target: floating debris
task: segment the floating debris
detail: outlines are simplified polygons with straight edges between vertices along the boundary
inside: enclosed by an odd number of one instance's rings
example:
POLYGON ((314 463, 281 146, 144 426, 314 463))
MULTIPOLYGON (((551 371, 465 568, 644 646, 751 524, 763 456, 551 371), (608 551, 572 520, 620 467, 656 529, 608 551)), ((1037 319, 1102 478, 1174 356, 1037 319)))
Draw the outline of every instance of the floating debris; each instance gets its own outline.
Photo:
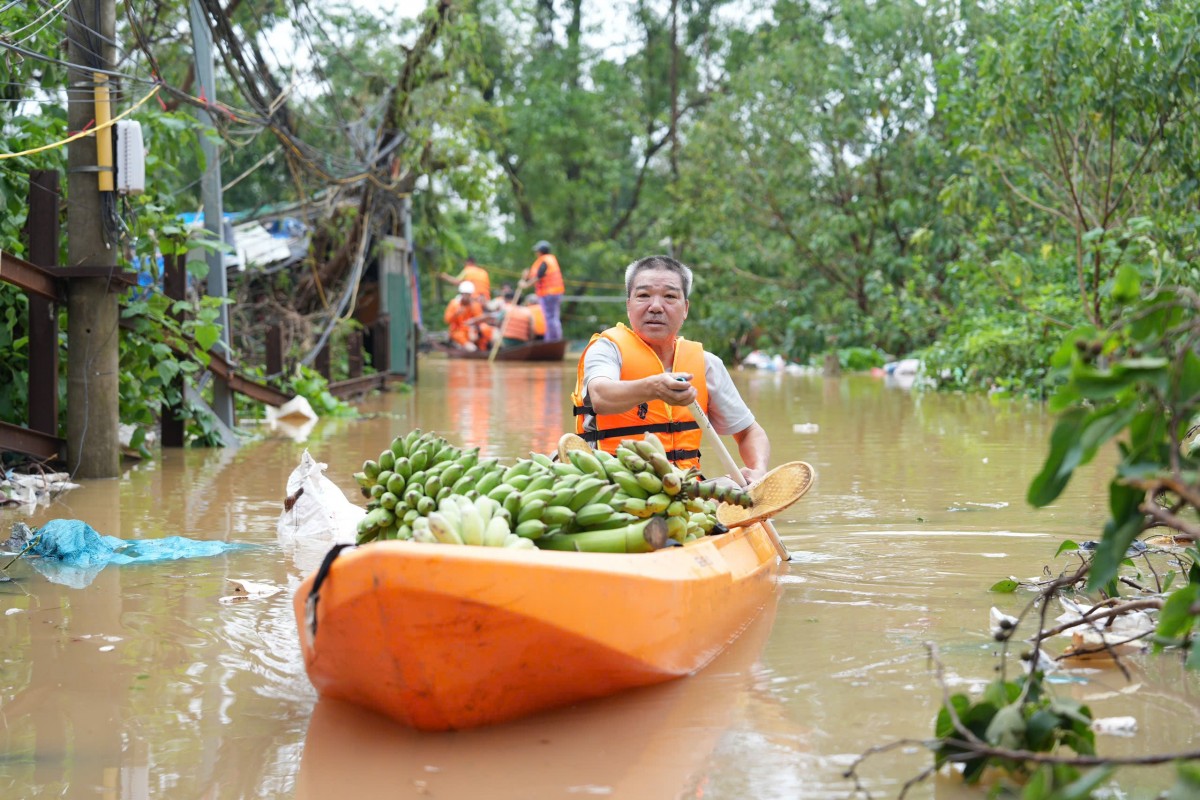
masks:
POLYGON ((24 474, 8 470, 0 481, 0 506, 13 505, 33 506, 42 503, 48 504, 51 499, 70 489, 79 488, 79 484, 71 482, 69 472, 43 472, 24 474))
POLYGON ((1121 716, 1094 719, 1091 724, 1092 730, 1098 734, 1131 737, 1136 735, 1138 727, 1136 718, 1131 716, 1121 716))

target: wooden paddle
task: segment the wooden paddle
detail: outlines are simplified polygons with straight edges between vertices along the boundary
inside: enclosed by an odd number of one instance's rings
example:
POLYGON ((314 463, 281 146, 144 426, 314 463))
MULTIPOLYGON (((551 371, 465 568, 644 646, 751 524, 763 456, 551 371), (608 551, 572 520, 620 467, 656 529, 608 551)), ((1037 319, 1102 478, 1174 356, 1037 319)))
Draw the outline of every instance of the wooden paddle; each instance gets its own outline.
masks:
MULTIPOLYGON (((748 482, 704 412, 694 400, 689 406, 689 410, 701 427, 703 435, 708 439, 720 457, 722 466, 733 480, 740 486, 745 487, 748 482)), ((790 561, 791 557, 769 517, 760 520, 767 531, 778 554, 784 562, 790 561)))
MULTIPOLYGON (((497 323, 494 343, 488 358, 489 363, 493 363, 499 351, 503 337, 502 334, 504 322, 508 314, 509 307, 506 306, 497 323)), ((519 285, 515 292, 512 302, 513 305, 518 304, 521 296, 521 289, 519 285)))

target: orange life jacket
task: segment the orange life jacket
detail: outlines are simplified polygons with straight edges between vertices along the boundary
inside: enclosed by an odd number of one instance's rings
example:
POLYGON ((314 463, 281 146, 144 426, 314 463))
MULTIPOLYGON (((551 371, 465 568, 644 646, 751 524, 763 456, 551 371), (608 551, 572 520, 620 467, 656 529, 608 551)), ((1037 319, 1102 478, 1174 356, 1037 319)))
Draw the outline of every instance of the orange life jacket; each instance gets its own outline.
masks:
POLYGON ((524 341, 528 341, 532 335, 532 315, 528 308, 517 304, 509 303, 506 309, 501 331, 501 337, 524 341))
POLYGON ((553 254, 541 254, 526 273, 525 280, 535 282, 535 291, 538 296, 561 294, 565 293, 565 288, 559 263, 553 254), (539 267, 543 262, 547 265, 546 271, 542 278, 537 277, 539 267))
POLYGON ((544 337, 546 333, 546 323, 544 313, 540 305, 534 304, 525 306, 529 311, 531 316, 533 329, 533 335, 539 337, 544 337))
POLYGON ((458 278, 459 281, 469 281, 473 283, 475 287, 475 292, 474 296, 484 302, 491 299, 490 284, 490 279, 487 271, 483 268, 474 264, 469 264, 464 266, 458 278))
MULTIPOLYGON (((593 409, 584 403, 584 361, 587 351, 586 347, 577 366, 577 382, 572 398, 577 434, 613 454, 623 439, 640 438, 645 432, 652 432, 662 441, 669 458, 680 470, 699 465, 702 432, 687 407, 669 405, 660 400, 653 400, 617 414, 595 414, 593 409), (584 431, 584 415, 595 416, 596 431, 584 431)), ((588 348, 600 338, 611 340, 621 352, 621 380, 634 380, 665 372, 664 366, 652 349, 634 332, 623 324, 619 324, 591 337, 588 348)), ((708 402, 703 347, 699 342, 676 338, 673 371, 692 373, 700 408, 707 412, 708 402)))

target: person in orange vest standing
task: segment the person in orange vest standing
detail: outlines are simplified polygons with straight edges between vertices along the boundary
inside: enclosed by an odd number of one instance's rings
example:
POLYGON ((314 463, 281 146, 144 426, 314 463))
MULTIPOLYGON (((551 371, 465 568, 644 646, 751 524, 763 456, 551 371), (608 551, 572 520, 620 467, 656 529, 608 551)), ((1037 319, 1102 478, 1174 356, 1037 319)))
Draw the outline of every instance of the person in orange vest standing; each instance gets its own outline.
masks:
POLYGON ((534 262, 522 277, 519 287, 533 285, 546 321, 546 342, 562 340, 562 331, 560 317, 560 303, 565 290, 561 269, 557 259, 551 252, 551 244, 543 239, 535 245, 534 250, 538 255, 534 262))
POLYGON ((668 457, 680 470, 700 465, 701 429, 688 407, 695 400, 718 434, 733 436, 743 461, 742 474, 751 482, 767 473, 770 451, 769 438, 741 397, 723 362, 699 343, 678 336, 688 312, 692 278, 691 269, 669 256, 651 256, 631 263, 625 273, 629 326, 620 323, 593 336, 580 358, 572 400, 577 432, 594 447, 614 453, 621 440, 653 433, 663 442, 668 457))
POLYGON ((468 254, 463 268, 457 277, 443 271, 439 275, 440 279, 448 283, 458 285, 465 281, 471 282, 475 288, 475 297, 482 303, 486 305, 491 298, 489 273, 482 267, 476 264, 474 257, 468 254))

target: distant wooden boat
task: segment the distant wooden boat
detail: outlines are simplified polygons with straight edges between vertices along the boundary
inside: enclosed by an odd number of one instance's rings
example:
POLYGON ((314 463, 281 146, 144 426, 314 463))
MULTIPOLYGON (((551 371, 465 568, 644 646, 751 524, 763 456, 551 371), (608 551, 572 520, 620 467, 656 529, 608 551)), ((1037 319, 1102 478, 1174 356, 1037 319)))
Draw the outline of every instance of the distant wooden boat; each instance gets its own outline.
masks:
POLYGON ((779 560, 766 529, 757 524, 680 546, 637 555, 520 550, 389 541, 345 550, 299 586, 294 601, 305 667, 318 693, 372 709, 418 730, 464 729, 517 718, 532 713, 688 675, 714 659, 768 603, 774 593, 779 560))
MULTIPOLYGON (((534 341, 521 345, 509 347, 501 347, 497 353, 495 361, 559 361, 563 360, 568 344, 566 339, 551 342, 541 341, 534 341)), ((490 354, 489 350, 468 351, 457 348, 447 347, 445 351, 450 359, 487 359, 490 354)))

